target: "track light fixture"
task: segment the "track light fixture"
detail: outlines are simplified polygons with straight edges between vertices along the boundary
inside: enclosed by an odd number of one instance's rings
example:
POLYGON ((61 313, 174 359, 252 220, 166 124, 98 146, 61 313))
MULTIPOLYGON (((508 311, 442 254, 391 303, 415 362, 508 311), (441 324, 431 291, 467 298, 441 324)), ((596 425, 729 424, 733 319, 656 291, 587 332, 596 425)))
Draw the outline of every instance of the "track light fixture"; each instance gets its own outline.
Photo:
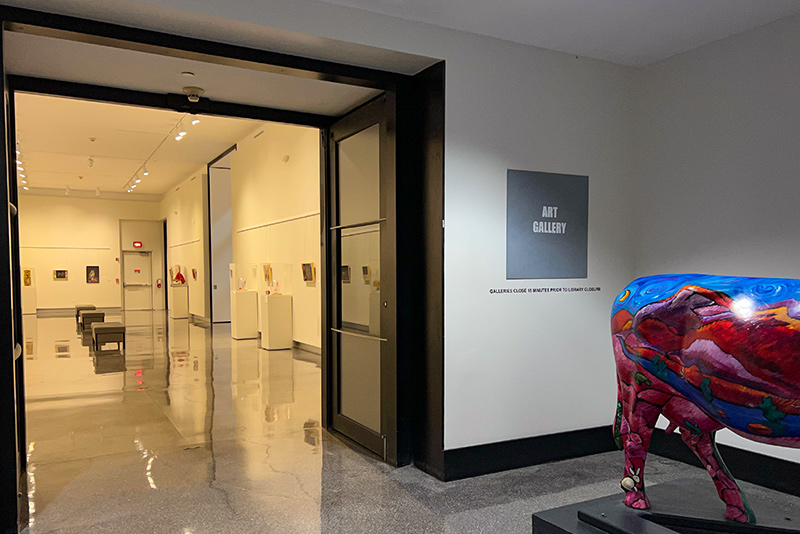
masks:
POLYGON ((199 119, 195 117, 191 122, 191 123, 193 126, 199 124, 200 122, 200 120, 199 119))
POLYGON ((23 186, 23 190, 26 190, 26 192, 29 188, 27 186, 23 186))
POLYGON ((146 166, 146 165, 147 164, 143 165, 142 175, 145 176, 149 175, 149 172, 146 166))

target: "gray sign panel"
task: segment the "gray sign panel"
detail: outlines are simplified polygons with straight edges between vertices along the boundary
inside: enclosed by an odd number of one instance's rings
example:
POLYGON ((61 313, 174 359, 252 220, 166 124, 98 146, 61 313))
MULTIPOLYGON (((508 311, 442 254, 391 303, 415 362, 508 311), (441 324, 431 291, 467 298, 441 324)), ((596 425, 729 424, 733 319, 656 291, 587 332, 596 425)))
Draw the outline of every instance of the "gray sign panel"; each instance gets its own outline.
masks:
POLYGON ((507 177, 507 279, 542 279, 587 278, 588 213, 588 177, 572 175, 528 171, 508 170, 507 177))

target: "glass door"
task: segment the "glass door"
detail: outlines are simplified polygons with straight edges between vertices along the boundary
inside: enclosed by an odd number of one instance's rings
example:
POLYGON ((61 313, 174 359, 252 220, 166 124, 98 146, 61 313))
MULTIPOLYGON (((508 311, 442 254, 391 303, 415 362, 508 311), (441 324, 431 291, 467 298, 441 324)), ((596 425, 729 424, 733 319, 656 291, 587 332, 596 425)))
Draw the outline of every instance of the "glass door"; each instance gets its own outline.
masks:
POLYGON ((337 122, 331 129, 329 152, 331 165, 330 218, 329 241, 331 248, 329 271, 332 302, 330 324, 333 407, 332 425, 335 430, 384 458, 395 448, 396 421, 393 415, 396 403, 395 288, 395 243, 394 198, 395 182, 394 134, 394 97, 387 93, 337 122))

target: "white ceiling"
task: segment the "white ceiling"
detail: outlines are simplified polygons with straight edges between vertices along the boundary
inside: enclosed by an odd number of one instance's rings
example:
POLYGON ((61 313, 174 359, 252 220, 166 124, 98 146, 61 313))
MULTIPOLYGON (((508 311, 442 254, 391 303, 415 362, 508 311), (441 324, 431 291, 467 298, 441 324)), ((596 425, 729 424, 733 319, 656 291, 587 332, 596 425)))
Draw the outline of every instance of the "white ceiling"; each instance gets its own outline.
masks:
POLYGON ((149 172, 129 195, 132 199, 146 196, 161 196, 263 124, 259 121, 198 115, 199 123, 191 126, 191 117, 179 112, 47 96, 17 93, 15 103, 17 136, 22 164, 29 191, 20 190, 22 194, 32 194, 46 190, 58 190, 62 195, 68 185, 72 191, 87 191, 93 193, 100 187, 101 195, 126 193, 126 185, 145 163, 149 172), (182 121, 188 134, 181 140, 176 142, 174 128, 182 121), (87 166, 90 156, 94 166, 87 166))
POLYGON ((213 100, 335 116, 339 116, 378 95, 380 90, 240 68, 85 43, 14 32, 5 32, 3 46, 5 69, 7 73, 145 91, 161 94, 172 93, 182 94, 183 86, 199 86, 205 90, 204 96, 213 100), (194 73, 194 77, 181 76, 186 71, 194 73))
POLYGON ((486 1, 464 0, 321 0, 330 3, 348 6, 535 46, 637 67, 644 66, 706 44, 800 12, 800 1, 796 0, 500 0, 486 1))

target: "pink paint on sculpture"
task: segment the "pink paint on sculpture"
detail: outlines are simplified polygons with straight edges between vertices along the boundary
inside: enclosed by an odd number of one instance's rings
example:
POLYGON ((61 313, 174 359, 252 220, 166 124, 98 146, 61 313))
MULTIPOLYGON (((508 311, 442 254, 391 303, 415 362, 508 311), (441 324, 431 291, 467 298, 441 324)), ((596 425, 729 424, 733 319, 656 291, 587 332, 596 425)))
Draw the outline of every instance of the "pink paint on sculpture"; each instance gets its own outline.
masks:
POLYGON ((612 313, 612 338, 618 377, 618 404, 614 436, 625 453, 625 472, 621 484, 626 493, 625 505, 641 509, 649 508, 644 483, 644 465, 652 433, 659 415, 664 415, 669 421, 668 433, 678 429, 684 441, 707 468, 726 507, 726 518, 751 523, 755 518, 743 494, 724 464, 716 448, 714 438, 716 431, 726 427, 740 435, 756 441, 800 449, 800 280, 748 278, 690 274, 654 276, 638 279, 627 286, 615 301, 612 313))

